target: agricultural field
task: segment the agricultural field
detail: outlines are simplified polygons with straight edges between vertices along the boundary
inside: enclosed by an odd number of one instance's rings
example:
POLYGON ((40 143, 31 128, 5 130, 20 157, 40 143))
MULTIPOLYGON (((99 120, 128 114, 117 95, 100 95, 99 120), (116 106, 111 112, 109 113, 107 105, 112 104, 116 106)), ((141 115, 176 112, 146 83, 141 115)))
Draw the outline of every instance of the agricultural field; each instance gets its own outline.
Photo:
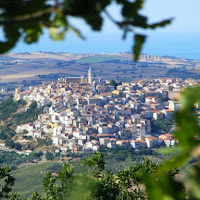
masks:
POLYGON ((21 197, 27 198, 25 197, 30 197, 34 191, 38 191, 41 195, 42 194, 44 193, 43 186, 43 180, 46 171, 50 171, 54 173, 59 171, 61 168, 62 164, 59 163, 54 161, 55 162, 47 162, 31 165, 33 166, 26 166, 20 169, 14 170, 12 173, 16 179, 15 184, 13 190, 13 192, 17 192, 21 194, 21 197))
POLYGON ((115 79, 119 81, 127 81, 136 80, 144 78, 174 77, 185 78, 200 78, 198 73, 199 71, 200 61, 188 59, 171 57, 163 56, 165 57, 145 55, 141 55, 139 62, 134 62, 132 58, 132 54, 123 52, 124 53, 106 54, 78 54, 59 52, 27 52, 23 53, 10 53, 0 56, 0 86, 3 84, 1 88, 7 88, 14 89, 14 85, 9 85, 10 82, 17 84, 21 84, 25 87, 36 84, 40 84, 44 81, 54 81, 63 75, 64 77, 81 76, 87 76, 88 67, 92 67, 94 78, 111 79, 115 79), (169 73, 168 71, 175 68, 175 69, 179 69, 169 73))

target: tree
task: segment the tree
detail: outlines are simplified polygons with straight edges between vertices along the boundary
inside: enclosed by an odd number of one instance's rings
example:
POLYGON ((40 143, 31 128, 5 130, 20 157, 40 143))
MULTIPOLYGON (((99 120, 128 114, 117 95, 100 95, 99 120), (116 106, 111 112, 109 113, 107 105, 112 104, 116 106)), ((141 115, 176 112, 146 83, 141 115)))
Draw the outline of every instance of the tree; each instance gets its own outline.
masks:
POLYGON ((18 150, 21 150, 22 149, 22 145, 19 143, 15 143, 15 144, 14 148, 18 150))
POLYGON ((53 153, 49 152, 46 152, 45 157, 47 160, 53 160, 54 158, 54 157, 53 153))
POLYGON ((37 109, 37 102, 35 101, 33 101, 29 108, 30 110, 34 110, 33 111, 37 109))
POLYGON ((8 199, 9 195, 9 194, 12 190, 12 188, 14 184, 15 179, 14 177, 10 175, 11 169, 8 167, 0 167, 0 199, 4 199, 4 198, 8 199))
POLYGON ((4 53, 13 48, 20 39, 29 44, 37 42, 40 37, 43 33, 43 28, 48 28, 50 36, 53 40, 63 40, 67 31, 71 30, 76 33, 79 37, 84 38, 81 32, 74 26, 70 23, 69 17, 78 17, 84 20, 87 24, 91 26, 92 30, 97 31, 101 30, 104 19, 102 16, 103 13, 115 24, 123 31, 123 38, 126 38, 127 33, 132 33, 134 36, 134 45, 133 49, 136 61, 138 57, 146 37, 143 33, 137 33, 136 28, 147 29, 154 29, 158 27, 162 27, 170 23, 172 19, 168 19, 157 23, 150 24, 147 22, 148 18, 139 13, 142 8, 143 8, 144 0, 137 0, 133 1, 123 0, 86 0, 82 1, 78 0, 56 0, 52 1, 46 0, 14 0, 16 1, 8 0, 0 0, 0 7, 2 12, 0 14, 0 25, 6 39, 0 42, 0 53, 4 53), (120 21, 115 20, 107 10, 107 7, 113 2, 121 6, 121 12, 122 20, 120 21))
POLYGON ((14 148, 15 144, 12 140, 7 140, 5 145, 11 148, 11 149, 14 148))
POLYGON ((152 133, 168 133, 173 126, 174 124, 174 119, 173 119, 174 117, 172 116, 166 119, 159 118, 156 120, 151 120, 151 129, 152 133))
POLYGON ((113 85, 115 90, 116 88, 118 85, 118 84, 115 80, 111 79, 109 83, 112 87, 113 85))

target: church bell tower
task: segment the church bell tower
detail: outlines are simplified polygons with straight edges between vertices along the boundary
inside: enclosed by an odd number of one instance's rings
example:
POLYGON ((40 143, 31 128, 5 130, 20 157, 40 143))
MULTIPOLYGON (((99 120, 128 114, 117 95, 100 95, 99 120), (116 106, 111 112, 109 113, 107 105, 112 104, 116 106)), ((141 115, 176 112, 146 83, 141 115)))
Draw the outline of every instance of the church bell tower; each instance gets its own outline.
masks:
POLYGON ((88 71, 88 82, 91 86, 93 83, 93 79, 91 66, 88 71))

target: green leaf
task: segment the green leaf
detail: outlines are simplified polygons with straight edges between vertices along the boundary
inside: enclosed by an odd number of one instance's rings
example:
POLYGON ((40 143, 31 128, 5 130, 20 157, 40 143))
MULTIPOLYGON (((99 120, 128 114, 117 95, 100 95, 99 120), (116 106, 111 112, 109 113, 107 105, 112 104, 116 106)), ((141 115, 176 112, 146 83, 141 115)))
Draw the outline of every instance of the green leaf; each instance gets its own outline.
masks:
POLYGON ((37 27, 35 28, 31 28, 27 30, 26 31, 26 35, 24 39, 25 42, 28 43, 37 42, 42 33, 42 29, 41 27, 37 27))
POLYGON ((55 17, 51 22, 51 25, 58 28, 60 27, 64 27, 67 28, 68 24, 66 17, 63 13, 58 13, 55 17))
POLYGON ((66 30, 59 31, 59 29, 55 27, 50 27, 49 32, 50 32, 50 36, 53 40, 58 41, 59 40, 63 40, 65 38, 66 30))
POLYGON ((122 15, 125 17, 133 19, 137 14, 138 16, 138 12, 143 6, 144 0, 137 0, 133 2, 127 1, 119 1, 117 2, 122 4, 122 15))
POLYGON ((8 51, 15 46, 20 36, 20 32, 18 31, 18 27, 15 25, 5 25, 3 30, 5 34, 6 40, 7 41, 0 41, 0 53, 4 53, 8 51))
POLYGON ((144 0, 136 0, 135 3, 135 4, 137 8, 138 9, 139 9, 143 8, 144 4, 144 0))
POLYGON ((135 36, 135 40, 133 50, 134 56, 134 60, 137 61, 139 57, 142 47, 143 43, 144 44, 146 37, 147 36, 143 35, 136 34, 135 36))
POLYGON ((148 26, 149 28, 154 29, 158 27, 163 27, 171 23, 173 19, 166 19, 168 20, 164 20, 160 22, 152 24, 148 26))
POLYGON ((131 25, 146 29, 147 27, 148 29, 147 19, 148 18, 141 15, 138 15, 134 16, 134 17, 130 22, 131 25))

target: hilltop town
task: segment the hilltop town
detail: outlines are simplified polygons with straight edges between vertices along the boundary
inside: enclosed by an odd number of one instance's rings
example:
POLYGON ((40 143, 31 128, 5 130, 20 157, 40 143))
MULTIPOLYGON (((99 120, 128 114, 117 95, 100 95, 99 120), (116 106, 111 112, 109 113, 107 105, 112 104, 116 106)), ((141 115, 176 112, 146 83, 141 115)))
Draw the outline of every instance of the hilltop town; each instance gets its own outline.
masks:
POLYGON ((127 82, 117 86, 110 85, 109 81, 97 80, 93 80, 92 70, 90 67, 87 78, 81 77, 60 78, 57 82, 47 82, 42 85, 32 87, 28 90, 22 91, 16 88, 14 99, 15 101, 24 100, 27 102, 27 110, 32 101, 36 101, 38 108, 51 103, 51 106, 45 108, 43 114, 39 115, 37 120, 32 123, 18 125, 16 129, 17 134, 23 133, 28 137, 45 139, 50 137, 54 146, 56 146, 56 150, 63 153, 70 152, 93 152, 98 150, 102 146, 106 148, 114 148, 118 146, 125 147, 131 146, 136 149, 145 148, 154 148, 162 146, 172 146, 177 142, 170 132, 173 128, 173 125, 168 132, 160 134, 152 131, 152 122, 160 119, 165 120, 171 118, 172 114, 178 109, 180 105, 177 100, 180 96, 180 92, 183 88, 197 85, 199 81, 192 79, 183 80, 176 78, 146 80, 127 82))

